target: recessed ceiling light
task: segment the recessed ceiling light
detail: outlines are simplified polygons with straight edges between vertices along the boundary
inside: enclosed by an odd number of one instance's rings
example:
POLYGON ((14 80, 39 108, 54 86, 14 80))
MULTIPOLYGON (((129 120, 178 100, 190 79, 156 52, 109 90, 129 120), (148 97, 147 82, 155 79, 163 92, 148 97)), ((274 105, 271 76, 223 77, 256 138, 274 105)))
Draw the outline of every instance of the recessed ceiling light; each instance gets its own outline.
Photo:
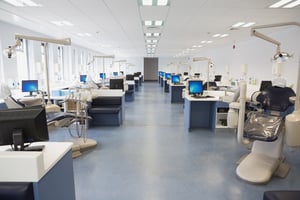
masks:
POLYGON ((152 25, 152 21, 150 20, 145 20, 144 23, 146 26, 151 26, 152 25))
POLYGON ((299 5, 300 5, 300 0, 296 0, 298 1, 295 1, 283 7, 284 8, 293 8, 299 5))
POLYGON ((229 36, 229 34, 223 34, 219 37, 223 38, 229 36))
POLYGON ((168 4, 168 0, 157 0, 157 5, 160 6, 167 6, 168 4))
POLYGON ((222 35, 220 34, 215 34, 211 37, 220 37, 222 35))
POLYGON ((273 4, 270 6, 268 7, 271 8, 278 8, 294 0, 281 0, 277 2, 278 3, 273 4))
POLYGON ((23 7, 27 6, 30 7, 40 7, 43 5, 39 4, 38 4, 30 0, 3 0, 6 2, 14 6, 19 7, 23 7))
POLYGON ((153 43, 157 43, 159 41, 157 40, 152 40, 153 43))
POLYGON ((153 5, 153 1, 151 0, 142 0, 142 5, 145 6, 152 6, 153 5))
POLYGON ((155 22, 155 26, 161 26, 163 23, 163 21, 161 20, 156 20, 155 22))
POLYGON ((152 35, 152 33, 146 33, 144 34, 148 37, 151 37, 152 35))
POLYGON ((153 36, 157 37, 160 36, 160 33, 153 33, 153 36))
POLYGON ((210 40, 206 42, 208 44, 214 42, 210 40))
POLYGON ((235 28, 236 28, 241 26, 246 23, 243 22, 239 22, 233 25, 231 26, 235 28))
POLYGON ((146 43, 152 43, 152 40, 146 40, 146 43))
POLYGON ((247 23, 241 26, 244 27, 249 27, 254 25, 256 23, 254 22, 251 22, 247 23))

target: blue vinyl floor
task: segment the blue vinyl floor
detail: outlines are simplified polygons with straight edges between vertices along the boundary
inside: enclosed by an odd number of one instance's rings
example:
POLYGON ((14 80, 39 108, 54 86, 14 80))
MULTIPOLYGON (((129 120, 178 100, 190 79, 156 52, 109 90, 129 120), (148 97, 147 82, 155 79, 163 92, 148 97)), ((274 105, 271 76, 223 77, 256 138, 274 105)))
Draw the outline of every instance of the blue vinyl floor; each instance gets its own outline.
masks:
MULTIPOLYGON (((126 102, 125 119, 124 124, 119 127, 93 127, 88 130, 89 138, 97 140, 98 146, 74 160, 74 171, 76 195, 77 200, 200 200, 261 200, 265 190, 285 190, 300 189, 300 150, 292 152, 285 148, 286 161, 291 165, 291 170, 285 179, 274 177, 267 185, 254 185, 241 180, 235 175, 236 163, 241 156, 248 152, 245 147, 237 143, 235 131, 231 129, 218 129, 214 132, 207 130, 195 130, 188 132, 184 128, 184 121, 183 104, 170 104, 170 93, 164 93, 163 88, 156 82, 144 82, 136 93, 134 102, 126 102)), ((70 138, 66 128, 50 131, 50 141, 64 141, 70 138)))

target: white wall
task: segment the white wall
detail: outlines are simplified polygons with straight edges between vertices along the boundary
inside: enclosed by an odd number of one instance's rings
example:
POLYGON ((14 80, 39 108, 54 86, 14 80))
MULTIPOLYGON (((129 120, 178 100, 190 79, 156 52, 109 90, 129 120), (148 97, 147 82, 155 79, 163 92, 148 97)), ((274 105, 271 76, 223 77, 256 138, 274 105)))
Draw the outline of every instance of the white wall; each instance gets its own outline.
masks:
MULTIPOLYGON (((203 53, 193 56, 196 57, 210 57, 215 65, 214 66, 215 74, 226 74, 226 66, 229 66, 230 70, 230 77, 234 79, 239 79, 242 75, 242 65, 247 64, 248 66, 248 71, 247 78, 256 78, 259 84, 261 80, 273 80, 275 76, 272 73, 272 64, 271 59, 276 52, 276 46, 273 44, 256 37, 252 37, 250 40, 241 42, 235 44, 236 48, 234 50, 231 45, 226 46, 202 52, 203 53)), ((296 87, 300 49, 300 38, 299 40, 300 30, 298 27, 293 27, 269 35, 267 35, 281 42, 281 50, 295 55, 293 57, 283 64, 282 73, 282 77, 286 78, 288 85, 294 84, 294 91, 296 87)), ((193 68, 198 68, 206 75, 207 62, 195 62, 191 64, 193 68)))

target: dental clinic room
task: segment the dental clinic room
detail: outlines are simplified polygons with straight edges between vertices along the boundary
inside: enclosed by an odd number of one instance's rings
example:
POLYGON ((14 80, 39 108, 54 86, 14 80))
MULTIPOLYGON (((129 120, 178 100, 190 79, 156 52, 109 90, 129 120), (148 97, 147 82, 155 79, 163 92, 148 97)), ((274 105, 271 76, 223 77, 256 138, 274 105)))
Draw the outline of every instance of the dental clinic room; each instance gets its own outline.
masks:
POLYGON ((86 0, 0 0, 0 200, 219 200, 300 200, 300 0, 86 0))

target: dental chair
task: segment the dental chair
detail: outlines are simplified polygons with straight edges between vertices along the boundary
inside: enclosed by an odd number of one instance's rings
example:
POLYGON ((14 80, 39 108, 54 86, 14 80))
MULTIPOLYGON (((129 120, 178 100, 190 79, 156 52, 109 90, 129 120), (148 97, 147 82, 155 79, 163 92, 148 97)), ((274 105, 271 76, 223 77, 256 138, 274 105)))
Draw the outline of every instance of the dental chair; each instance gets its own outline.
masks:
POLYGON ((246 83, 242 83, 240 102, 238 132, 237 136, 240 143, 246 145, 252 144, 251 152, 241 159, 236 169, 236 173, 238 177, 250 183, 263 184, 268 182, 274 174, 283 178, 288 174, 289 168, 288 164, 284 162, 283 147, 284 122, 285 116, 293 111, 293 106, 289 101, 289 97, 296 95, 291 88, 274 86, 270 87, 263 93, 257 95, 256 100, 260 103, 259 112, 252 111, 248 113, 246 121, 244 121, 245 111, 244 113, 245 103, 246 83))

